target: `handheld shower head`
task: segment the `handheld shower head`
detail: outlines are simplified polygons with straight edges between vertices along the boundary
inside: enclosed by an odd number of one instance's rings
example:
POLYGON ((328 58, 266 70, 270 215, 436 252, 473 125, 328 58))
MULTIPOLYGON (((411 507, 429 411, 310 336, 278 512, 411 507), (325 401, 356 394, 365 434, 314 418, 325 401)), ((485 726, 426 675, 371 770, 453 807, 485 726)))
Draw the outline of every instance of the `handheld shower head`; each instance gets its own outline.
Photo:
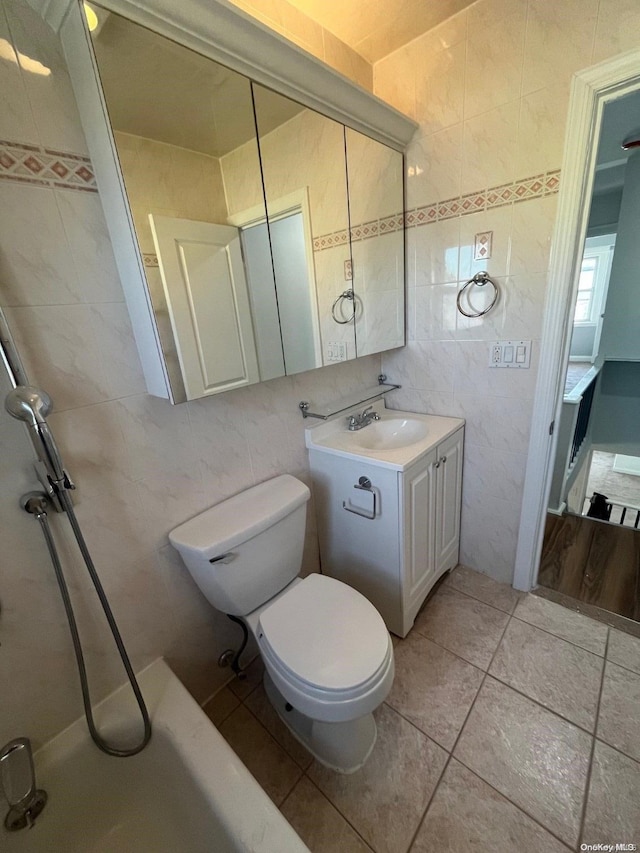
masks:
POLYGON ((45 392, 31 386, 18 386, 7 394, 5 401, 5 408, 12 417, 27 422, 31 427, 35 427, 39 424, 46 423, 45 418, 52 410, 53 406, 50 396, 45 392))
POLYGON ((52 486, 58 490, 73 487, 65 472, 59 452, 52 434, 46 421, 46 417, 53 409, 51 398, 43 391, 31 386, 17 386, 6 395, 5 402, 5 408, 11 416, 26 423, 29 429, 29 434, 38 458, 43 463, 52 486))

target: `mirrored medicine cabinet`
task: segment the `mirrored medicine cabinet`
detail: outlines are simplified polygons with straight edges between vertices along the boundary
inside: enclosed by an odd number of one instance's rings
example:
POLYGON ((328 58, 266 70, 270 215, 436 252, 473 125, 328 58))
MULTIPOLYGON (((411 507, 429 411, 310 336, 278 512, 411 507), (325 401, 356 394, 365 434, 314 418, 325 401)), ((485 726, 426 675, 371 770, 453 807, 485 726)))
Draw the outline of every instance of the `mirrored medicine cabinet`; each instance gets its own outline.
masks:
MULTIPOLYGON (((171 22, 166 0, 152 0, 158 16, 123 5, 127 15, 120 14, 119 0, 109 0, 108 7, 96 6, 99 25, 89 36, 79 7, 72 4, 61 33, 150 392, 176 403, 402 346, 405 341, 405 297, 402 147, 411 136, 413 123, 340 77, 347 99, 360 100, 353 127, 347 125, 348 105, 321 111, 274 90, 270 76, 259 69, 250 77, 216 60, 210 37, 204 43, 185 36, 185 21, 171 22), (394 130, 362 133, 363 120, 356 116, 372 106, 394 130), (149 346, 157 358, 149 361, 149 346)), ((229 16, 217 3, 189 0, 182 12, 187 17, 205 9, 229 16)), ((263 31, 256 38, 269 39, 275 52, 296 50, 263 31)), ((235 13, 241 32, 256 34, 256 24, 235 13)), ((339 77, 315 61, 309 73, 339 77)), ((310 62, 303 54, 292 61, 310 62)), ((230 64, 240 65, 236 54, 230 64)))

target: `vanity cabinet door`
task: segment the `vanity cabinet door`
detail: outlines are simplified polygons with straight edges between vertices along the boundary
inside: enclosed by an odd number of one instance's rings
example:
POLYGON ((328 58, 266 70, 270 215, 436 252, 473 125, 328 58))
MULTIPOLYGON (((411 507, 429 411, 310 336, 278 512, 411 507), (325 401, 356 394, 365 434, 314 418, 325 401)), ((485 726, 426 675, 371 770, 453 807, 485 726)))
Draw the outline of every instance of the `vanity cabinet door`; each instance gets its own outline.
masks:
POLYGON ((437 447, 437 466, 435 529, 435 571, 438 576, 458 563, 461 497, 462 469, 464 429, 460 429, 437 447))
MULTIPOLYGON (((402 509, 404 518, 403 533, 404 566, 403 589, 403 597, 411 613, 414 608, 410 605, 417 603, 416 610, 433 582, 436 569, 434 558, 435 524, 437 501, 437 450, 435 449, 401 475, 402 484, 403 505, 402 509)), ((415 613, 411 617, 412 624, 415 613)))

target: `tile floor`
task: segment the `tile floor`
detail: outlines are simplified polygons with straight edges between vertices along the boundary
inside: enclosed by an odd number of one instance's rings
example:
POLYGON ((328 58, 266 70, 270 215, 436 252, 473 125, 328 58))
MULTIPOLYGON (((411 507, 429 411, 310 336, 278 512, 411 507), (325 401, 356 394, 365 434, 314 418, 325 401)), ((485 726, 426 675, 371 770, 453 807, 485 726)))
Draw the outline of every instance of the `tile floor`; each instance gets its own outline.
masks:
POLYGON ((289 733, 270 706, 262 689, 260 661, 252 663, 246 681, 229 683, 205 708, 214 723, 314 853, 433 853, 476 851, 550 853, 580 849, 580 844, 640 844, 640 640, 531 594, 526 596, 460 566, 438 588, 419 615, 409 636, 395 643, 396 679, 387 701, 377 710, 378 742, 366 767, 351 776, 338 775, 317 763, 289 733))

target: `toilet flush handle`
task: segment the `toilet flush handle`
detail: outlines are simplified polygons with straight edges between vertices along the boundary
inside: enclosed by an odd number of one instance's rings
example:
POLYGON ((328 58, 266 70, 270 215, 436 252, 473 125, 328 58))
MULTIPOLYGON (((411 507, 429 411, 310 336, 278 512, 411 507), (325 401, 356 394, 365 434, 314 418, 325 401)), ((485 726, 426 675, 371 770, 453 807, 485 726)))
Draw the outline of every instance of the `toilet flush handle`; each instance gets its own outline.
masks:
POLYGON ((234 559, 235 555, 232 551, 227 553, 223 554, 216 557, 210 558, 209 561, 211 564, 220 563, 225 563, 225 564, 230 562, 234 559))

